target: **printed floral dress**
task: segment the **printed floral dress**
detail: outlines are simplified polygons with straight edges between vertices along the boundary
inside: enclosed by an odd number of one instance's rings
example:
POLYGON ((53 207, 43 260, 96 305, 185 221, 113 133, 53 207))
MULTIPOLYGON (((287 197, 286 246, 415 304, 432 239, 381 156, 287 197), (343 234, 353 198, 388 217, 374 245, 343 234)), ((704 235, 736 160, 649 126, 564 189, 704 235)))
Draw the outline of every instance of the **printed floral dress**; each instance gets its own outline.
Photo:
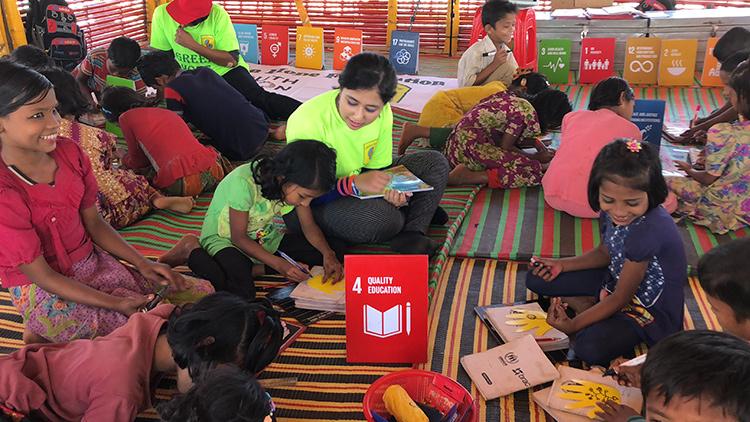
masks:
POLYGON ((696 224, 706 226, 713 232, 721 234, 750 225, 750 121, 745 121, 732 124, 726 123, 716 125, 709 130, 707 135, 705 168, 707 173, 718 178, 713 184, 704 186, 690 177, 668 177, 667 181, 670 188, 677 196, 679 200, 678 213, 691 219, 696 224))
POLYGON ((490 181, 491 187, 511 188, 537 185, 541 183, 543 168, 540 162, 515 152, 504 149, 498 145, 504 134, 509 134, 518 138, 518 142, 539 138, 541 131, 536 112, 529 102, 508 92, 501 92, 489 97, 469 111, 458 123, 448 139, 444 152, 452 167, 462 164, 472 171, 490 170, 490 181))

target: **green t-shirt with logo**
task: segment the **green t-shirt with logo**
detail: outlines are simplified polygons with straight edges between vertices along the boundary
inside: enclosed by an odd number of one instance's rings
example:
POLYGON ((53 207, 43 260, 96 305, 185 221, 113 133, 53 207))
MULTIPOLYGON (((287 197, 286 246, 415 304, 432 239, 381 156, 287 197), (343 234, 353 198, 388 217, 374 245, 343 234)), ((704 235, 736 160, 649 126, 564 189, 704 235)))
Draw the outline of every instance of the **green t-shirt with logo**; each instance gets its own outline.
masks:
POLYGON ((259 186, 255 183, 252 173, 251 162, 238 167, 226 176, 217 187, 205 217, 201 232, 200 239, 201 246, 212 256, 224 248, 232 247, 229 217, 229 209, 246 212, 248 216, 247 234, 249 238, 255 240, 268 252, 275 253, 284 235, 274 223, 274 218, 290 212, 294 208, 277 201, 269 200, 263 197, 259 186))
MULTIPOLYGON (((175 34, 180 26, 168 13, 166 9, 167 3, 157 7, 153 13, 150 43, 152 48, 165 51, 172 50, 177 61, 183 70, 191 70, 200 67, 209 67, 222 76, 233 68, 216 64, 195 52, 176 43, 175 34)), ((239 50, 239 45, 234 27, 228 14, 219 4, 213 4, 210 14, 206 20, 197 25, 183 28, 186 32, 192 36, 195 41, 211 49, 230 52, 239 50)), ((248 69, 247 64, 241 56, 239 56, 237 65, 248 69)))
POLYGON ((350 129, 339 113, 336 101, 340 90, 332 90, 315 97, 303 103, 287 120, 286 135, 288 142, 292 142, 296 140, 319 140, 335 150, 337 155, 337 177, 344 177, 360 173, 363 168, 378 169, 387 167, 392 164, 393 147, 392 137, 393 117, 390 105, 386 104, 377 119, 368 125, 355 130, 350 129))

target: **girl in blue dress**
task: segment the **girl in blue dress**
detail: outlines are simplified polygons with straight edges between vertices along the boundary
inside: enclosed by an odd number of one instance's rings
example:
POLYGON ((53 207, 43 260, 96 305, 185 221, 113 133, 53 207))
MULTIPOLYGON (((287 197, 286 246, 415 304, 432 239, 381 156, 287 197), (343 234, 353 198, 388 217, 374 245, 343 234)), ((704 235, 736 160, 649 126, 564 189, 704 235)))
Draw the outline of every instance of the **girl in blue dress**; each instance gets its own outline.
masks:
POLYGON ((591 172, 588 188, 589 205, 596 211, 600 211, 601 245, 581 256, 559 259, 532 258, 532 266, 526 281, 528 289, 542 296, 553 297, 548 313, 548 323, 572 337, 575 356, 590 364, 607 365, 614 358, 632 353, 637 344, 644 342, 650 346, 667 336, 682 329, 687 264, 683 243, 672 218, 661 205, 668 193, 657 151, 647 143, 621 139, 610 143, 598 154, 591 172), (577 313, 572 319, 566 313, 568 305, 577 313))

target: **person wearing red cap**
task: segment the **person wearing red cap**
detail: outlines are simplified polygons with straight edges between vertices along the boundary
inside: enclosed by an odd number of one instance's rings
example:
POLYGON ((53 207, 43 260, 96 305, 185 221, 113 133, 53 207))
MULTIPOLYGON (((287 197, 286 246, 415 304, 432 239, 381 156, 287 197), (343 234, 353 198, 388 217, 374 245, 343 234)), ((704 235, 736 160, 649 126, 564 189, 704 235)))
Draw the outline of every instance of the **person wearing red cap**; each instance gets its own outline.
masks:
POLYGON ((276 120, 285 120, 302 104, 293 98, 269 92, 260 87, 248 71, 248 65, 239 53, 239 44, 229 15, 221 6, 209 0, 173 0, 156 8, 153 13, 150 43, 152 48, 164 51, 171 51, 183 70, 191 70, 201 67, 209 67, 221 76, 255 106, 262 110, 270 118, 276 120))

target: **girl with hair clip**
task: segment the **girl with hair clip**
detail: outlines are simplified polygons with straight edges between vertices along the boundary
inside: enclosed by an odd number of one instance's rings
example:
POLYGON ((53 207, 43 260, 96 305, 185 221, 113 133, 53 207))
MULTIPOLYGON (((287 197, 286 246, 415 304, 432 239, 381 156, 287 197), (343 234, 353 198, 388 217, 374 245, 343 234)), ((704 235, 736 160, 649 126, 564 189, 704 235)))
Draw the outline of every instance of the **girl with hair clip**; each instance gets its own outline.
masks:
POLYGON ((549 149, 537 139, 543 134, 560 126, 563 118, 572 108, 567 96, 559 90, 547 89, 532 97, 520 96, 510 92, 500 92, 487 98, 464 115, 454 128, 442 128, 414 126, 404 130, 399 145, 399 152, 404 152, 416 138, 428 138, 431 148, 443 151, 453 169, 448 178, 448 185, 475 184, 487 184, 493 188, 511 188, 538 185, 547 166, 554 155, 554 150, 549 149), (523 148, 536 148, 535 153, 525 152, 523 148))
POLYGON ((78 88, 72 75, 60 68, 47 68, 39 71, 53 84, 58 102, 57 110, 61 117, 60 126, 60 134, 78 144, 91 161, 93 172, 100 190, 97 200, 97 208, 104 219, 115 228, 127 227, 154 209, 163 209, 186 214, 192 210, 195 201, 189 196, 165 196, 152 187, 146 178, 126 169, 117 168, 115 164, 118 159, 116 152, 117 137, 105 131, 82 123, 78 120, 88 109, 89 105, 78 88))
POLYGON ((306 140, 289 144, 273 157, 259 157, 251 162, 238 167, 226 176, 217 188, 207 212, 199 238, 189 235, 182 238, 174 248, 161 257, 159 261, 174 266, 187 263, 193 272, 211 281, 217 291, 226 290, 247 298, 255 298, 254 277, 273 270, 294 281, 300 282, 310 278, 309 265, 323 265, 325 271, 324 280, 339 281, 343 275, 342 261, 345 244, 339 240, 325 237, 313 218, 309 205, 313 199, 333 189, 336 182, 335 175, 336 153, 321 142, 306 140), (276 226, 273 220, 291 211, 296 208, 302 226, 303 234, 284 234, 276 226), (300 262, 293 264, 284 258, 281 252, 300 262))
POLYGON ((746 61, 737 67, 731 75, 727 88, 729 100, 740 116, 738 123, 723 123, 715 125, 708 131, 705 152, 705 170, 696 170, 688 162, 676 162, 679 169, 687 173, 687 177, 669 177, 667 181, 670 189, 677 195, 679 202, 678 213, 683 217, 689 218, 696 224, 708 227, 713 232, 721 234, 750 225, 750 123, 747 119, 750 114, 750 64, 746 61))
POLYGON ((60 123, 55 92, 50 81, 34 70, 11 62, 0 62, 0 240, 13 247, 0 248, 0 279, 4 288, 8 288, 14 305, 22 316, 25 328, 24 339, 27 343, 45 341, 60 342, 106 335, 125 323, 128 316, 140 310, 151 298, 151 294, 159 285, 168 285, 183 295, 203 296, 213 290, 203 281, 189 282, 166 266, 145 259, 99 216, 96 205, 98 187, 89 160, 77 144, 59 135, 60 123), (125 267, 117 258, 127 261, 134 267, 125 267))
MULTIPOLYGON (((615 139, 622 138, 641 140, 642 134, 636 125, 630 121, 635 103, 635 97, 632 89, 624 79, 617 77, 612 77, 598 83, 593 89, 587 110, 580 110, 567 114, 563 120, 561 143, 542 180, 546 202, 553 208, 577 217, 588 218, 597 218, 599 213, 592 210, 588 202, 587 186, 589 174, 595 158, 601 149, 615 139)), ((673 194, 665 205, 671 213, 676 209, 676 201, 673 194)))
POLYGON ((541 296, 553 298, 546 317, 550 325, 575 338, 573 349, 578 358, 592 365, 608 365, 613 358, 632 353, 635 346, 642 342, 651 346, 663 338, 682 329, 687 262, 681 237, 673 220, 661 205, 668 193, 658 153, 649 143, 621 139, 610 143, 601 150, 593 164, 588 183, 589 204, 593 210, 600 211, 601 245, 581 256, 559 259, 531 258, 531 270, 526 277, 526 287, 541 296), (577 313, 573 319, 566 314, 569 309, 577 313))
MULTIPOLYGON (((207 384, 219 391, 226 391, 215 385, 216 376, 225 374, 221 367, 236 365, 234 377, 241 377, 240 371, 253 375, 263 370, 277 356, 283 337, 283 326, 276 311, 267 301, 249 301, 228 293, 217 293, 205 297, 193 305, 177 308, 173 305, 164 304, 147 313, 139 312, 133 315, 126 324, 109 335, 92 340, 82 340, 64 344, 30 345, 12 354, 0 357, 0 406, 27 416, 32 420, 76 421, 133 421, 138 413, 150 408, 159 375, 176 375, 178 392, 187 393, 195 383, 202 392, 207 384)), ((267 404, 260 402, 230 405, 225 396, 223 403, 228 408, 256 413, 267 404)), ((246 383, 246 394, 255 400, 260 392, 248 390, 257 384, 246 383)), ((225 384, 225 389, 236 385, 225 384)))
MULTIPOLYGON (((489 96, 506 90, 519 95, 533 96, 549 88, 549 82, 545 76, 536 72, 527 71, 518 75, 507 88, 501 81, 492 81, 485 85, 471 86, 439 91, 430 98, 423 108, 416 126, 433 127, 452 127, 470 110, 489 96)), ((411 130, 415 125, 408 122, 404 124, 404 132, 411 130)))
POLYGON ((196 383, 187 393, 177 396, 170 401, 156 406, 163 422, 272 422, 276 420, 274 414, 275 406, 270 396, 252 375, 247 373, 232 365, 218 367, 210 372, 204 379, 196 383))
MULTIPOLYGON (((444 157, 436 151, 422 151, 393 160, 393 117, 389 101, 396 95, 397 75, 387 58, 373 53, 362 53, 353 57, 339 76, 339 88, 322 94, 304 103, 287 121, 286 136, 290 143, 302 139, 318 139, 337 151, 336 176, 339 180, 338 189, 313 204, 315 219, 326 234, 354 243, 390 242, 391 249, 396 253, 433 255, 438 245, 426 235, 430 222, 444 224, 448 217, 439 205, 447 181, 448 165, 444 157), (411 194, 386 189, 391 180, 390 175, 382 170, 397 165, 402 165, 435 189, 431 191, 411 194), (356 192, 384 192, 384 198, 361 200, 355 197, 356 192)), ((301 219, 295 212, 285 216, 286 227, 293 232, 299 232, 301 219)))
POLYGON ((181 117, 177 114, 169 110, 158 108, 155 104, 131 89, 120 87, 111 87, 104 90, 102 97, 102 111, 109 122, 119 123, 127 144, 127 154, 121 159, 124 166, 147 176, 154 187, 168 194, 178 196, 196 196, 203 192, 212 191, 224 176, 224 161, 218 152, 212 148, 201 144, 181 117))

